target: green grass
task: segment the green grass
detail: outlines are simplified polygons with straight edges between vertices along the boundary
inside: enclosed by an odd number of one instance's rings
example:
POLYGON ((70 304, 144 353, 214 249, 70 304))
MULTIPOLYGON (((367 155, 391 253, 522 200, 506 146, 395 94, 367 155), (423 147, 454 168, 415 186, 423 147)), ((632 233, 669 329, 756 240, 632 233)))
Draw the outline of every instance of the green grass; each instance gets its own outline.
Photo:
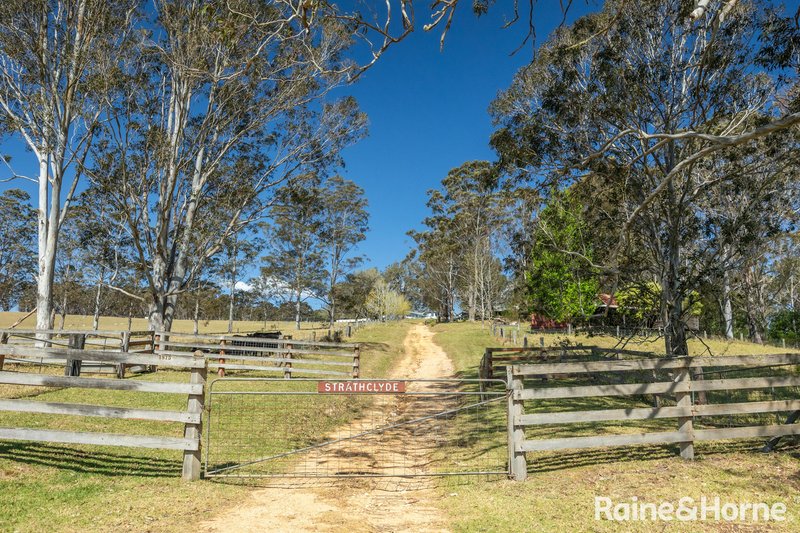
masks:
MULTIPOLYGON (((297 330, 294 322, 288 321, 235 321, 233 325, 233 332, 249 332, 265 330, 279 330, 286 335, 291 335, 296 339, 311 339, 313 334, 318 339, 329 331, 329 325, 317 321, 301 323, 301 329, 297 330)), ((198 324, 200 334, 221 334, 227 332, 228 320, 201 320, 198 324)), ((99 319, 99 330, 121 331, 128 329, 128 317, 103 317, 99 319)), ((90 330, 92 326, 92 317, 87 315, 67 315, 63 329, 71 329, 90 330)), ((0 328, 7 328, 23 317, 27 313, 15 312, 0 312, 0 328)), ((172 331, 178 333, 193 333, 194 324, 192 320, 174 320, 172 331)), ((133 318, 131 322, 131 330, 140 331, 149 329, 148 321, 143 318, 133 318)), ((15 327, 19 329, 34 329, 36 322, 36 318, 33 314, 15 327)), ((61 316, 56 316, 54 328, 59 329, 61 324, 61 316)), ((346 326, 338 324, 334 329, 344 330, 346 326)))
MULTIPOLYGON (((5 441, 0 443, 0 492, 4 495, 0 513, 0 531, 191 531, 199 518, 209 516, 242 500, 250 487, 210 480, 188 483, 180 481, 182 453, 173 451, 89 446, 79 446, 5 441)), ((268 405, 241 406, 229 413, 228 422, 244 432, 256 427, 266 428, 265 439, 253 440, 257 445, 245 452, 255 457, 272 449, 301 444, 337 427, 358 414, 359 407, 342 403, 340 398, 332 398, 333 405, 325 409, 311 409, 312 405, 286 405, 284 410, 268 405), (302 409, 306 417, 292 425, 293 433, 284 424, 289 407, 302 409)), ((24 397, 36 401, 96 404, 154 409, 186 409, 185 396, 133 392, 5 386, 0 389, 0 398, 24 397)), ((171 436, 182 436, 182 424, 141 421, 1 412, 0 427, 21 427, 171 436)), ((385 377, 403 352, 403 340, 411 324, 402 322, 367 326, 357 331, 352 340, 362 343, 362 377, 385 377)), ((188 382, 188 373, 163 369, 155 373, 129 377, 138 380, 188 382)), ((44 367, 41 371, 56 374, 63 373, 63 369, 44 367)), ((280 386, 298 388, 301 384, 281 381, 280 386)), ((241 373, 236 376, 258 376, 254 373, 241 373)), ((215 446, 224 445, 224 439, 215 446)))
MULTIPOLYGON (((676 446, 651 446, 581 450, 528 454, 529 480, 523 483, 469 479, 452 480, 441 488, 441 505, 448 514, 454 530, 463 532, 534 531, 800 531, 800 447, 789 446, 776 453, 764 454, 757 452, 763 441, 726 441, 696 444, 696 461, 689 462, 679 459, 676 446), (698 499, 703 495, 709 497, 720 496, 724 501, 785 502, 792 520, 783 523, 759 524, 754 527, 711 522, 686 524, 674 523, 613 523, 594 520, 594 496, 607 496, 617 501, 628 501, 635 496, 645 502, 677 501, 682 495, 698 499)), ((474 379, 485 348, 504 344, 479 324, 457 323, 435 325, 435 340, 450 356, 460 376, 474 379)), ((550 438, 602 433, 611 434, 652 430, 673 431, 675 420, 662 419, 652 421, 531 427, 526 430, 526 438, 550 438)), ((525 402, 526 412, 651 406, 652 397, 609 398, 525 402)), ((506 452, 506 433, 497 431, 487 433, 478 428, 461 427, 466 432, 476 432, 491 442, 452 451, 466 457, 479 448, 499 461, 506 452)), ((539 336, 544 337, 546 347, 565 343, 614 347, 618 341, 610 337, 595 336, 529 335, 529 344, 539 346, 539 336)), ((707 344, 713 354, 755 354, 781 352, 785 350, 743 343, 708 340, 707 344)), ((742 391, 724 401, 742 401, 798 397, 798 389, 776 389, 772 391, 742 391)), ((627 349, 663 352, 662 342, 636 342, 628 343, 627 349)), ((738 422, 770 424, 781 420, 777 415, 757 415, 734 420, 738 422)), ((793 370, 751 370, 728 376, 773 375, 793 370)), ((575 378, 540 383, 543 387, 589 383, 575 378)), ((691 341, 689 350, 696 355, 709 352, 701 342, 691 341)), ((724 425, 730 421, 726 417, 702 420, 707 426, 724 425)), ((499 420, 506 416, 502 405, 491 411, 499 420)), ((722 401, 722 397, 709 393, 709 402, 722 401)))

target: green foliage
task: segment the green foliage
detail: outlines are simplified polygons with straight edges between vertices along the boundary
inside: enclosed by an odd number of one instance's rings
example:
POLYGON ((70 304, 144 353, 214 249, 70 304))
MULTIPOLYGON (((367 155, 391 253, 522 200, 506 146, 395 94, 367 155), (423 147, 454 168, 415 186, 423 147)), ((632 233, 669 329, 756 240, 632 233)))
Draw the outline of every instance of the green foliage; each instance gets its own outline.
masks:
POLYGON ((337 297, 341 315, 352 318, 362 318, 367 316, 366 303, 368 297, 377 281, 381 276, 377 269, 373 268, 350 273, 346 276, 345 280, 337 285, 337 297))
POLYGON ((592 249, 586 238, 586 230, 581 211, 581 206, 568 191, 554 194, 550 202, 540 213, 532 253, 531 267, 526 276, 530 310, 558 321, 571 320, 590 315, 596 309, 599 284, 596 274, 586 265, 592 258, 592 249))
MULTIPOLYGON (((618 291, 615 295, 619 308, 618 312, 642 322, 654 321, 659 317, 662 303, 662 292, 661 285, 653 281, 629 285, 618 291)), ((693 290, 683 301, 682 307, 686 316, 701 316, 704 307, 698 292, 693 290)))
POLYGON ((376 281, 365 302, 365 307, 372 317, 376 318, 382 321, 402 318, 411 311, 411 305, 407 299, 400 293, 391 289, 383 278, 379 277, 376 281))
POLYGON ((36 269, 35 251, 36 235, 36 213, 29 203, 30 196, 24 191, 17 189, 9 189, 0 196, 0 244, 0 309, 7 310, 17 305, 26 288, 33 283, 33 275, 36 269))
POLYGON ((800 340, 800 311, 785 309, 780 311, 771 317, 769 329, 769 338, 776 340, 783 339, 790 342, 795 343, 800 340))

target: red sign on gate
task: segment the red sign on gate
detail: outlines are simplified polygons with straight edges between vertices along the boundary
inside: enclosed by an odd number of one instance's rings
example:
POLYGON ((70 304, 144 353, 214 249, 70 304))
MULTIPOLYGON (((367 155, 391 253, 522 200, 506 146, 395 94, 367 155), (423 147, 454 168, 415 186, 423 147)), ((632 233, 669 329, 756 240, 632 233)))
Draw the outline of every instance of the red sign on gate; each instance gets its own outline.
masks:
POLYGON ((317 381, 318 393, 325 394, 370 393, 374 394, 385 393, 406 393, 406 385, 405 381, 317 381))

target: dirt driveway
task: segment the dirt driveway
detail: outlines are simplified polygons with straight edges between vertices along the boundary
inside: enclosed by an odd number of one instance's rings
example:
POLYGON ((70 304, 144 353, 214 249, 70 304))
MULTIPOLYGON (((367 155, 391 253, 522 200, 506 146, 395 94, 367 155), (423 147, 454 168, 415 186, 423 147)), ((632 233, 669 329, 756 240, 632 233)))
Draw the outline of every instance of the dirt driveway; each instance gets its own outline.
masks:
MULTIPOLYGON (((254 490, 246 502, 199 525, 199 530, 206 532, 259 532, 264 531, 309 532, 436 532, 449 531, 446 518, 434 503, 439 494, 425 482, 388 478, 377 479, 337 480, 333 482, 307 481, 283 482, 283 486, 254 490)), ((405 355, 388 378, 400 379, 451 378, 454 371, 452 364, 444 351, 433 342, 433 332, 425 325, 417 325, 411 329, 404 342, 405 355)), ((417 446, 409 446, 408 437, 400 432, 390 432, 381 436, 382 454, 405 454, 403 460, 425 467, 431 444, 419 442, 417 446), (414 450, 408 458, 409 449, 414 450)), ((354 455, 348 468, 355 472, 364 470, 366 464, 375 460, 367 454, 354 455)), ((383 397, 380 401, 388 414, 395 408, 393 397, 383 397)), ((326 453, 335 453, 335 448, 320 451, 313 459, 321 463, 327 460, 326 453)), ((339 433, 346 435, 352 428, 342 428, 339 433)), ((413 413, 421 417, 429 414, 422 411, 413 413)), ((415 384, 422 391, 428 384, 415 384)))

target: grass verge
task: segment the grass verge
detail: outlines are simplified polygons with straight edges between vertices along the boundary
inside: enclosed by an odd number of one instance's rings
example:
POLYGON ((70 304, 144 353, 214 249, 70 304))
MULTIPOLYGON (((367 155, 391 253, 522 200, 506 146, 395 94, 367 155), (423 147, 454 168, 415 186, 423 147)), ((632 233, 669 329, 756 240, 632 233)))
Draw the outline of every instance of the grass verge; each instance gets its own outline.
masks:
MULTIPOLYGON (((450 518, 453 529, 460 532, 525 531, 800 531, 800 447, 788 446, 775 453, 763 454, 758 451, 763 440, 699 443, 696 447, 697 460, 689 462, 679 459, 676 446, 651 446, 581 450, 528 454, 529 480, 522 483, 501 480, 487 483, 480 478, 464 478, 443 484, 439 502, 450 518), (761 523, 695 522, 625 522, 595 521, 593 500, 597 496, 606 496, 617 502, 630 502, 634 497, 643 502, 669 502, 676 504, 681 497, 719 497, 724 502, 784 502, 788 509, 786 522, 761 523)), ((460 377, 477 377, 477 369, 485 347, 503 345, 489 331, 475 324, 458 323, 435 325, 435 341, 449 354, 460 377)), ((707 345, 715 355, 780 352, 784 350, 737 342, 709 341, 707 345)), ((565 342, 612 347, 618 342, 610 337, 567 337, 559 335, 541 335, 548 347, 565 342)), ((599 404, 586 405, 586 399, 561 401, 557 408, 567 410, 607 408, 606 400, 618 407, 640 407, 648 405, 636 399, 619 404, 617 399, 601 399, 599 404)), ((526 431, 529 438, 577 435, 559 427, 544 426, 526 431)), ((505 454, 506 433, 497 432, 489 437, 495 446, 480 446, 496 454, 505 454)), ((638 342, 628 345, 630 349, 660 351, 659 342, 638 342)), ((538 405, 526 401, 526 412, 554 409, 552 402, 538 405)), ((601 430, 611 433, 633 431, 624 424, 604 426, 601 430)), ((706 352, 708 347, 694 340, 690 346, 693 356, 706 352)), ((505 409, 495 409, 495 416, 505 418, 505 409)), ((528 337, 532 345, 539 345, 538 335, 528 337)), ((460 454, 468 455, 468 450, 458 450, 460 454)), ((597 431, 597 426, 582 429, 597 431)), ((674 421, 667 420, 671 430, 674 421)))
MULTIPOLYGON (((90 446, 75 446, 5 441, 0 443, 0 492, 5 495, 0 510, 0 531, 38 532, 43 531, 193 531, 195 524, 203 518, 234 505, 247 495, 251 487, 208 480, 188 484, 180 480, 181 452, 90 446)), ((24 397, 29 400, 74 403, 86 403, 155 409, 185 409, 186 397, 130 392, 66 389, 50 389, 8 386, 0 390, 0 398, 24 397)), ((0 427, 24 427, 172 436, 182 436, 182 425, 128 420, 8 413, 0 413, 0 427)), ((364 377, 385 377, 403 352, 403 340, 411 324, 402 322, 367 326, 357 331, 352 341, 362 343, 362 373, 364 377)), ((337 413, 323 410, 307 410, 310 417, 294 427, 301 428, 304 436, 318 435, 357 414, 345 409, 337 413)), ((188 381, 188 373, 162 370, 157 373, 132 377, 137 380, 188 381)), ((238 410, 236 424, 242 427, 252 424, 252 412, 238 410)), ((269 416, 276 421, 281 413, 272 411, 269 416)), ((272 426, 273 435, 280 426, 272 426)), ((62 372, 57 368, 43 371, 62 372)))

